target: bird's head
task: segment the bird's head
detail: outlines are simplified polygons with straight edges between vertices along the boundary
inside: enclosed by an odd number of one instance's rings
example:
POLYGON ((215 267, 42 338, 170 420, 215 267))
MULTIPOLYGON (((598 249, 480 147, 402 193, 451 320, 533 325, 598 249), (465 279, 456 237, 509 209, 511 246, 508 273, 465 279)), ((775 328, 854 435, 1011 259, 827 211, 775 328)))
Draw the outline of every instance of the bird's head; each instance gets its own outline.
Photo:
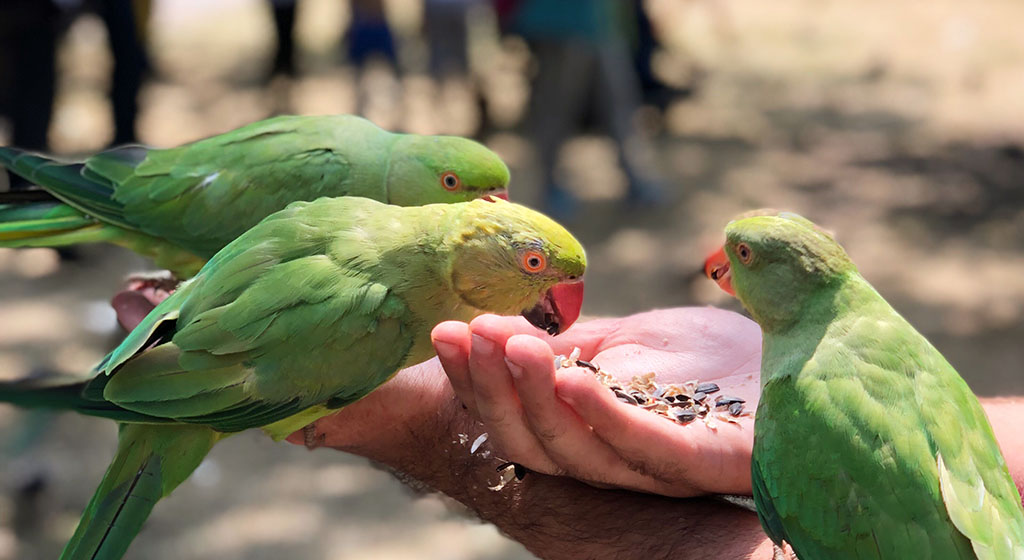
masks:
POLYGON ((449 273, 452 289, 465 303, 481 311, 506 315, 521 314, 533 325, 554 335, 563 332, 571 326, 580 315, 584 291, 583 276, 587 265, 583 247, 567 230, 546 216, 523 206, 501 200, 479 200, 468 204, 460 214, 450 244, 452 248, 449 273))
POLYGON ((414 206, 436 203, 463 202, 487 196, 507 199, 507 189, 510 177, 508 168, 498 155, 478 142, 459 137, 406 134, 400 137, 392 149, 386 180, 389 203, 401 206, 414 206))
POLYGON ((762 327, 788 324, 795 320, 809 298, 820 292, 820 288, 835 284, 851 273, 856 273, 856 268, 843 249, 830 234, 802 216, 788 212, 760 211, 742 216, 726 225, 726 243, 705 261, 704 272, 725 291, 737 297, 762 327))

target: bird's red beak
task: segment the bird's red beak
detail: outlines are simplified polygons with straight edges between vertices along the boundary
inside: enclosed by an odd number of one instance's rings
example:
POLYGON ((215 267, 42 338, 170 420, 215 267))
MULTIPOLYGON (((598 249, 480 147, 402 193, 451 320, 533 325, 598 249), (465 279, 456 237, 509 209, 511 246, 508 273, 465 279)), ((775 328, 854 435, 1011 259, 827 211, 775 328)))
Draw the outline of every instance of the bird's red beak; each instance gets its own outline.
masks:
POLYGON ((706 275, 718 284, 721 289, 732 296, 736 295, 731 282, 730 263, 726 254, 723 247, 708 257, 705 262, 704 269, 706 275))
POLYGON ((537 305, 522 314, 530 323, 552 335, 557 335, 568 329, 578 318, 580 314, 584 295, 584 284, 583 279, 565 282, 552 286, 537 305))
POLYGON ((499 189, 501 190, 496 190, 482 196, 482 199, 489 202, 493 202, 497 199, 501 199, 507 201, 509 200, 507 190, 503 189, 499 189))

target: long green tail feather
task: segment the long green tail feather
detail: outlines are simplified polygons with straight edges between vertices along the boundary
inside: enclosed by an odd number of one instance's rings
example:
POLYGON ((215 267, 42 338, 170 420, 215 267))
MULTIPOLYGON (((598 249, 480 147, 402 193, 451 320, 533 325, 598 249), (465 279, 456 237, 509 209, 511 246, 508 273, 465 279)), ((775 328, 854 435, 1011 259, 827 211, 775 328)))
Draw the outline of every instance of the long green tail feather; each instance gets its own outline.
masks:
POLYGON ((94 495, 86 508, 74 533, 60 556, 60 560, 118 560, 124 555, 158 500, 166 496, 193 472, 221 436, 217 432, 201 426, 173 425, 120 424, 117 452, 94 495))
POLYGON ((188 278, 195 274, 206 261, 171 243, 140 232, 103 223, 66 204, 55 202, 36 202, 28 204, 0 204, 0 247, 13 248, 46 247, 57 247, 88 243, 113 243, 153 259, 158 266, 169 269, 181 278, 188 278))
POLYGON ((98 221, 85 215, 68 205, 58 202, 38 202, 29 204, 0 204, 0 247, 55 247, 79 243, 107 241, 114 233, 112 229, 106 228, 98 221))
POLYGON ((41 408, 59 410, 69 410, 87 415, 128 422, 167 423, 172 421, 166 419, 154 417, 124 409, 106 401, 89 398, 83 391, 90 380, 70 379, 63 377, 56 378, 39 378, 21 381, 0 383, 0 402, 13 404, 22 408, 41 408))
POLYGON ((134 228, 125 219, 123 213, 123 205, 114 200, 114 183, 96 173, 84 174, 85 164, 79 163, 66 164, 12 147, 0 147, 0 165, 30 181, 39 185, 56 197, 86 214, 100 218, 104 221, 126 228, 134 228))

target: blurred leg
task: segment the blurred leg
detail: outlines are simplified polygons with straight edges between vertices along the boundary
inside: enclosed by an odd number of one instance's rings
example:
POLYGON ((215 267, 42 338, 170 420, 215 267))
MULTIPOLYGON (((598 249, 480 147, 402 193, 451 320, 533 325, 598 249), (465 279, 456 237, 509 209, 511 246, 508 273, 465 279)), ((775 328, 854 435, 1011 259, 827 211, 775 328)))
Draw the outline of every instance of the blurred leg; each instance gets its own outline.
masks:
POLYGON ((575 203, 570 194, 560 185, 556 176, 559 151, 563 144, 577 128, 581 114, 587 107, 590 92, 593 87, 596 61, 593 47, 587 42, 550 39, 533 41, 530 46, 537 60, 538 71, 531 90, 529 121, 535 146, 541 166, 545 188, 545 210, 557 217, 564 219, 571 216, 575 203))
POLYGON ((651 204, 661 202, 665 196, 662 191, 660 174, 656 168, 653 145, 634 123, 635 115, 640 106, 641 89, 628 47, 624 41, 604 41, 598 48, 597 95, 598 113, 605 116, 610 133, 616 144, 621 164, 629 182, 629 199, 638 204, 651 204))
POLYGON ((47 136, 52 114, 55 91, 56 71, 55 61, 58 13, 51 3, 30 0, 15 2, 4 9, 13 19, 8 20, 9 42, 6 46, 10 49, 12 73, 11 118, 14 130, 13 143, 27 149, 46 150, 48 143, 47 136))
POLYGON ((294 40, 293 33, 296 11, 296 3, 292 1, 278 1, 273 3, 273 15, 277 45, 271 74, 282 74, 293 77, 295 73, 294 62, 294 40))
POLYGON ((101 5, 101 16, 107 28, 110 47, 114 58, 114 65, 110 95, 113 107, 115 130, 114 145, 136 142, 135 123, 138 112, 138 96, 144 73, 148 65, 144 48, 137 28, 134 8, 132 0, 104 0, 101 5))

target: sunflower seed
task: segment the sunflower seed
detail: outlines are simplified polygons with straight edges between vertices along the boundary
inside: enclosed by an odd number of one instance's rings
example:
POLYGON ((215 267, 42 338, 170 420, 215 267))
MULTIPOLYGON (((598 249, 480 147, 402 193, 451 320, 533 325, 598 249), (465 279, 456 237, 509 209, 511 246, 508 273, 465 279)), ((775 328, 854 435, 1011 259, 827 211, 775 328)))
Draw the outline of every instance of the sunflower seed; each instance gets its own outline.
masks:
POLYGON ((716 408, 727 407, 735 403, 745 403, 745 400, 737 397, 727 396, 722 395, 718 397, 715 401, 716 408))
POLYGON ((720 390, 719 386, 717 384, 710 382, 704 382, 706 383, 701 383, 695 388, 695 392, 708 394, 716 392, 720 390))

